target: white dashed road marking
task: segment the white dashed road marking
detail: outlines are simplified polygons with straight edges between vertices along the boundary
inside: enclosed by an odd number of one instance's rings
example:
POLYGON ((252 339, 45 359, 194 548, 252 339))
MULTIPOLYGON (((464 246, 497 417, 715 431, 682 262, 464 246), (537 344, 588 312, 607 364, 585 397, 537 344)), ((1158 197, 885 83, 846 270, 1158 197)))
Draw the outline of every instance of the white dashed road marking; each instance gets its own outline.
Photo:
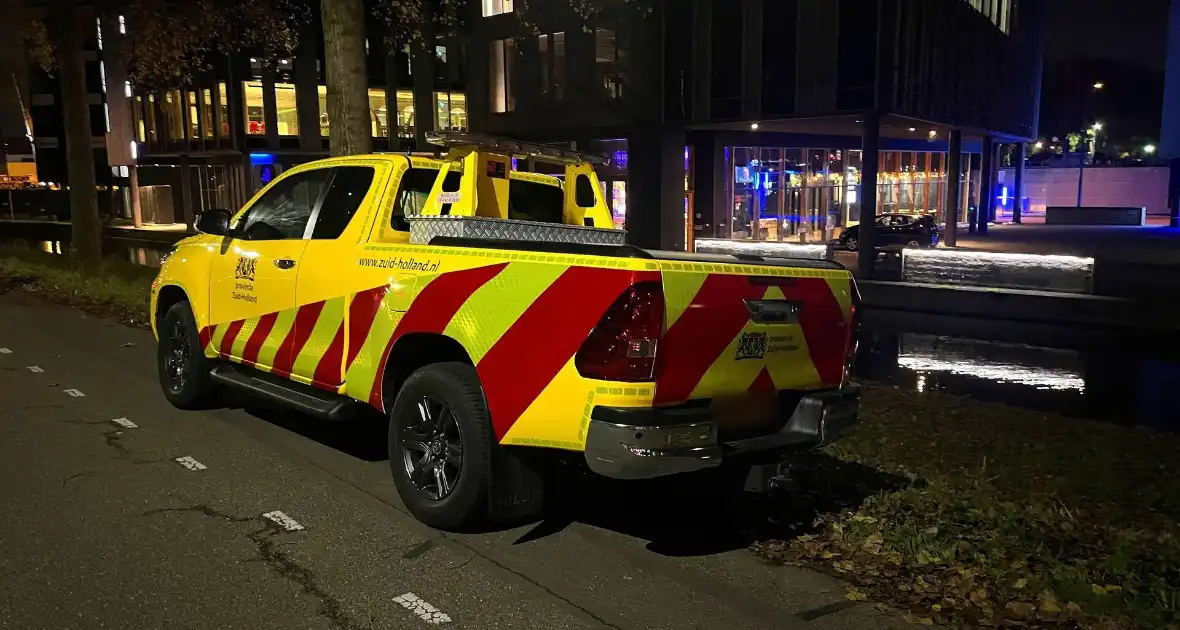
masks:
POLYGON ((78 389, 67 389, 62 391, 72 397, 83 397, 86 395, 78 389))
POLYGON ((138 428, 138 425, 126 418, 115 418, 110 421, 124 428, 131 429, 138 428))
POLYGON ((12 351, 8 348, 4 347, 0 347, 0 354, 12 354, 12 351))
POLYGON ((436 607, 422 599, 410 591, 395 598, 394 601, 413 613, 426 623, 433 625, 438 625, 452 621, 451 617, 441 611, 436 607))
POLYGON ((175 461, 191 471, 197 471, 206 470, 208 467, 201 463, 190 456, 185 456, 174 459, 175 461))
POLYGON ((35 373, 44 373, 44 369, 38 366, 27 366, 27 368, 30 372, 35 373))
POLYGON ((276 510, 262 515, 263 518, 271 521, 276 524, 285 531, 297 531, 304 530, 304 527, 292 518, 281 511, 276 510))

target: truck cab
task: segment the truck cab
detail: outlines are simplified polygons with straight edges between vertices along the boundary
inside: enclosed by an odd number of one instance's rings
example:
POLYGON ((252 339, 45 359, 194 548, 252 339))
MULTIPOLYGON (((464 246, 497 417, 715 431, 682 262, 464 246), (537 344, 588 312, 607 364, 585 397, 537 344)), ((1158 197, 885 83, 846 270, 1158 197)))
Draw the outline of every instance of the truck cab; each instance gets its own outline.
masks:
POLYGON ((152 326, 158 340, 158 368, 164 396, 178 408, 193 409, 216 404, 218 389, 236 388, 330 421, 347 420, 367 409, 388 419, 391 474, 409 510, 426 524, 449 529, 537 510, 545 479, 524 454, 539 449, 573 454, 592 472, 613 478, 642 479, 717 468, 724 460, 782 460, 795 451, 828 443, 856 420, 860 389, 846 379, 855 347, 857 292, 850 273, 834 262, 644 250, 627 244, 625 231, 615 229, 593 169, 599 157, 506 139, 443 133, 431 139, 449 151, 441 160, 394 154, 340 157, 312 162, 286 171, 237 212, 213 211, 198 217, 199 234, 184 240, 169 254, 152 288, 152 326), (527 159, 554 163, 561 176, 519 171, 513 165, 527 159))

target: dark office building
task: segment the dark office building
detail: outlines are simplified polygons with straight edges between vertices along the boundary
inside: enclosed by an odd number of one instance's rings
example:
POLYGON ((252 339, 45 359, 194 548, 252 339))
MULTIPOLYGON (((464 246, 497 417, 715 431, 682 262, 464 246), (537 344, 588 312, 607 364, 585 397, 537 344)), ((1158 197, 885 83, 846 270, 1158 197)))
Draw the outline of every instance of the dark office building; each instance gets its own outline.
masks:
POLYGON ((1042 3, 1028 0, 672 0, 614 4, 586 22, 561 2, 531 2, 523 24, 511 0, 479 0, 471 20, 469 99, 473 129, 574 145, 607 153, 614 161, 602 174, 607 201, 638 243, 680 249, 695 236, 805 242, 825 241, 859 220, 866 199, 875 213, 937 213, 956 222, 972 220, 993 206, 996 145, 1034 138, 1041 65, 1042 3), (875 190, 862 188, 862 179, 877 181, 875 190))

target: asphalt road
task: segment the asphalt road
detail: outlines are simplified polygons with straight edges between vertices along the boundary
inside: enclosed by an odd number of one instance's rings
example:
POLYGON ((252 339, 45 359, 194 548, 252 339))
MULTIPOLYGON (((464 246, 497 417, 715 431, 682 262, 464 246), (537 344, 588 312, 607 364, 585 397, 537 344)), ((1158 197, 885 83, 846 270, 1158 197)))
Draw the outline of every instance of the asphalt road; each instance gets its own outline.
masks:
POLYGON ((695 503, 691 486, 653 493, 616 485, 572 489, 562 508, 539 523, 485 534, 448 535, 423 526, 407 514, 390 481, 383 428, 375 423, 331 424, 243 401, 208 413, 177 412, 159 394, 151 334, 40 301, 16 290, 0 297, 0 628, 415 628, 432 626, 501 629, 883 628, 894 624, 871 607, 846 601, 844 584, 803 569, 762 565, 747 551, 733 506, 695 503))

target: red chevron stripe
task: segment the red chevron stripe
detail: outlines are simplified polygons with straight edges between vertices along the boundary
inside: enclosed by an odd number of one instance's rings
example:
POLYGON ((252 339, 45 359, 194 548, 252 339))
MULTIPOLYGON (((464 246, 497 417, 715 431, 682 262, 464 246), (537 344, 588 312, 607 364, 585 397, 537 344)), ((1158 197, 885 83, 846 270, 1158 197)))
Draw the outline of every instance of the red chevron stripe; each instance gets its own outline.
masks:
POLYGON ((248 340, 243 352, 242 363, 250 368, 256 365, 257 359, 263 345, 270 333, 273 329, 277 320, 278 313, 268 313, 261 317, 248 340))
POLYGON ((204 352, 209 347, 215 330, 215 326, 204 326, 199 332, 199 340, 202 352, 204 352))
POLYGON ((800 301, 803 305, 799 312, 799 320, 812 362, 823 385, 838 385, 843 376, 845 359, 852 329, 847 324, 844 312, 827 282, 821 278, 798 278, 795 284, 781 287, 786 298, 800 301))
POLYGON ((710 274, 686 310, 666 333, 660 345, 659 353, 663 368, 657 380, 654 404, 678 403, 687 400, 704 375, 749 320, 749 313, 744 303, 745 299, 759 299, 766 291, 766 287, 753 285, 746 276, 710 274))
POLYGON ((346 369, 351 366, 367 338, 376 315, 389 288, 388 284, 357 293, 351 303, 349 313, 349 319, 346 369))
POLYGON ((289 377, 294 361, 312 333, 316 322, 325 305, 324 301, 304 305, 299 307, 292 327, 283 341, 276 355, 275 363, 272 367, 272 373, 282 377, 289 377))
POLYGON ((570 267, 548 288, 533 303, 496 342, 476 367, 484 388, 497 439, 501 439, 576 352, 605 312, 624 290, 640 280, 659 280, 659 274, 585 267, 570 267))
POLYGON ((334 335, 333 339, 326 350, 321 356, 314 373, 312 382, 313 386, 330 391, 336 391, 342 381, 341 363, 344 346, 343 323, 341 323, 334 335))
POLYGON ((748 391, 753 394, 758 394, 773 393, 777 390, 775 384, 767 368, 764 367, 750 386, 748 391))
POLYGON ((382 354, 369 399, 370 404, 378 410, 385 411, 384 373, 392 347, 401 336, 412 333, 430 333, 441 334, 460 307, 474 292, 501 272, 509 263, 498 264, 442 274, 426 285, 414 299, 409 308, 402 317, 386 345, 382 354))
POLYGON ((244 324, 244 320, 238 320, 230 323, 220 345, 219 354, 222 358, 228 358, 231 354, 233 345, 244 324))

